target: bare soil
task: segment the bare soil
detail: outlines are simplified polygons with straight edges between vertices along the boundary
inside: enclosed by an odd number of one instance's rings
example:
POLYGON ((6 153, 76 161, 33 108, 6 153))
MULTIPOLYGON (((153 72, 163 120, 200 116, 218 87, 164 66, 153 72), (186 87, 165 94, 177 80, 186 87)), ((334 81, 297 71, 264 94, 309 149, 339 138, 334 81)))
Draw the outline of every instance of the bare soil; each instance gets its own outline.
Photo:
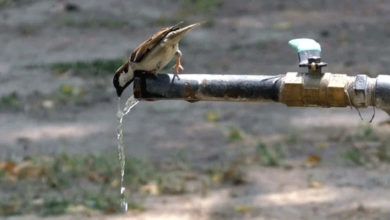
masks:
MULTIPOLYGON (((211 25, 199 28, 187 35, 180 46, 183 53, 183 65, 186 73, 261 74, 274 75, 298 70, 296 53, 287 43, 290 39, 301 37, 313 38, 322 44, 322 59, 328 63, 327 71, 351 74, 367 74, 373 77, 379 74, 387 74, 390 52, 388 45, 390 38, 390 2, 385 0, 307 1, 250 0, 242 2, 227 0, 209 12, 183 13, 181 1, 171 0, 99 0, 75 1, 81 11, 67 12, 55 8, 52 0, 14 1, 13 5, 0 8, 0 97, 15 92, 22 97, 32 97, 33 93, 52 94, 61 84, 84 85, 103 81, 102 91, 94 93, 83 105, 54 108, 43 113, 32 106, 25 106, 22 110, 14 111, 1 107, 0 112, 0 157, 19 157, 27 151, 23 147, 27 139, 29 154, 54 154, 64 151, 71 153, 104 153, 116 151, 116 115, 117 100, 110 76, 86 77, 71 73, 59 75, 43 68, 34 68, 30 66, 54 63, 123 58, 140 43, 159 29, 181 20, 191 22, 207 19, 211 20, 211 25)), ((296 135, 299 139, 288 148, 288 164, 299 164, 312 154, 319 155, 323 160, 315 169, 301 166, 270 168, 252 164, 246 168, 247 184, 236 186, 225 186, 211 191, 205 196, 186 194, 178 196, 149 196, 145 202, 146 212, 114 216, 94 216, 95 219, 264 219, 272 220, 297 219, 390 219, 390 180, 389 165, 383 164, 374 168, 361 167, 339 163, 341 151, 350 146, 340 139, 358 131, 361 121, 356 111, 349 109, 288 108, 280 104, 198 102, 194 104, 178 101, 140 102, 125 119, 124 128, 127 155, 150 158, 155 161, 166 160, 179 151, 185 153, 192 164, 199 165, 229 160, 237 155, 252 153, 260 140, 268 142, 296 135), (230 124, 240 128, 245 135, 242 141, 229 142, 225 136, 230 124), (206 120, 206 114, 211 111, 216 112, 221 116, 217 123, 206 120), (321 187, 308 187, 308 176, 321 183, 321 187), (251 206, 250 210, 240 212, 234 209, 238 206, 251 206), (315 148, 319 143, 326 143, 325 149, 315 148)), ((378 109, 371 128, 383 137, 389 136, 390 125, 379 126, 379 122, 389 119, 387 114, 378 109)), ((32 216, 3 218, 15 220, 40 219, 32 216)), ((370 119, 372 108, 361 110, 364 118, 370 119)), ((49 218, 50 219, 75 219, 74 215, 49 218)), ((123 97, 129 97, 132 91, 128 90, 123 97)))

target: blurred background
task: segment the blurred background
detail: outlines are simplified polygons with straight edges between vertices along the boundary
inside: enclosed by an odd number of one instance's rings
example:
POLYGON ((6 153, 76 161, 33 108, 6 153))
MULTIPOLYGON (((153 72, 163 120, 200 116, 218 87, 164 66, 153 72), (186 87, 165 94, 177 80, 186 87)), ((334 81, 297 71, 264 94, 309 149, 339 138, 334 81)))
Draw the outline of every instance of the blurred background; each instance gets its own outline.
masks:
MULTIPOLYGON (((184 73, 237 74, 255 74, 276 75, 299 70, 297 52, 287 44, 290 39, 303 37, 312 38, 321 44, 323 61, 329 63, 325 71, 350 75, 365 74, 371 77, 387 73, 390 51, 390 2, 383 0, 323 0, 317 1, 295 0, 98 0, 76 1, 32 0, 0 0, 0 215, 2 219, 90 219, 270 219, 274 220, 309 219, 390 219, 390 178, 389 171, 390 151, 388 115, 377 109, 373 124, 363 123, 355 109, 288 108, 281 104, 197 102, 193 104, 181 101, 140 102, 124 120, 124 139, 126 154, 125 184, 129 211, 125 214, 119 212, 119 195, 120 175, 117 149, 116 128, 117 97, 112 82, 113 73, 119 68, 138 45, 162 28, 184 21, 183 25, 204 20, 208 23, 189 32, 180 43, 184 73)), ((360 110, 364 119, 369 120, 373 112, 372 108, 360 110)), ((122 103, 132 94, 130 88, 124 92, 122 103)), ((173 60, 164 71, 172 73, 173 60)))

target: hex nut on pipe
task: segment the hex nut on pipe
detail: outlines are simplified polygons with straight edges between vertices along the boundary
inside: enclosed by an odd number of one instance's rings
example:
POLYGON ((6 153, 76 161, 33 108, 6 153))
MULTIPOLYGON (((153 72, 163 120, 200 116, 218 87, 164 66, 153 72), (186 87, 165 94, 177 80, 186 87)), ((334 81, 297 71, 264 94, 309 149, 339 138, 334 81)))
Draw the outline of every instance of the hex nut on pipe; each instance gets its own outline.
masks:
POLYGON ((346 94, 345 94, 347 82, 348 82, 346 74, 332 74, 330 78, 329 83, 327 87, 328 103, 327 107, 344 107, 348 106, 348 105, 345 98, 346 94))
POLYGON ((281 102, 291 107, 295 106, 299 107, 300 106, 304 106, 304 103, 302 98, 303 88, 303 82, 302 75, 301 73, 293 72, 288 72, 284 78, 284 82, 282 88, 282 93, 281 97, 282 101, 281 102))

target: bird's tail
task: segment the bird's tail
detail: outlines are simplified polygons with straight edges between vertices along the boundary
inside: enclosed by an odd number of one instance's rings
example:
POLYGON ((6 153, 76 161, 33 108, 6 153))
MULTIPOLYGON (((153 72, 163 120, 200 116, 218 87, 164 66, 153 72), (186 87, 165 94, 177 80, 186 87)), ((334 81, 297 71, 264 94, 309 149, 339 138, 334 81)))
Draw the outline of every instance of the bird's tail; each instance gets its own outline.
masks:
POLYGON ((205 23, 205 21, 201 22, 200 22, 192 24, 174 31, 170 32, 167 36, 167 37, 170 41, 170 43, 174 44, 179 42, 184 35, 191 30, 205 23))

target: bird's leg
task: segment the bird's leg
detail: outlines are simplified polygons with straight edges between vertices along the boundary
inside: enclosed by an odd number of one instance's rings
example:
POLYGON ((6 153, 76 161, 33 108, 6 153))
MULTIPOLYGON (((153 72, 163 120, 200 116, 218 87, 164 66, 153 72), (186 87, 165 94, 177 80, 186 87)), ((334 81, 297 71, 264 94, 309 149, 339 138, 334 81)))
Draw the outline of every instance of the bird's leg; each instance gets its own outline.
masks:
POLYGON ((181 60, 182 54, 180 50, 177 50, 175 54, 177 56, 177 60, 176 64, 172 67, 175 69, 176 73, 175 72, 174 77, 177 77, 179 81, 180 79, 178 75, 178 73, 181 71, 179 70, 184 70, 184 69, 181 64, 181 60))

